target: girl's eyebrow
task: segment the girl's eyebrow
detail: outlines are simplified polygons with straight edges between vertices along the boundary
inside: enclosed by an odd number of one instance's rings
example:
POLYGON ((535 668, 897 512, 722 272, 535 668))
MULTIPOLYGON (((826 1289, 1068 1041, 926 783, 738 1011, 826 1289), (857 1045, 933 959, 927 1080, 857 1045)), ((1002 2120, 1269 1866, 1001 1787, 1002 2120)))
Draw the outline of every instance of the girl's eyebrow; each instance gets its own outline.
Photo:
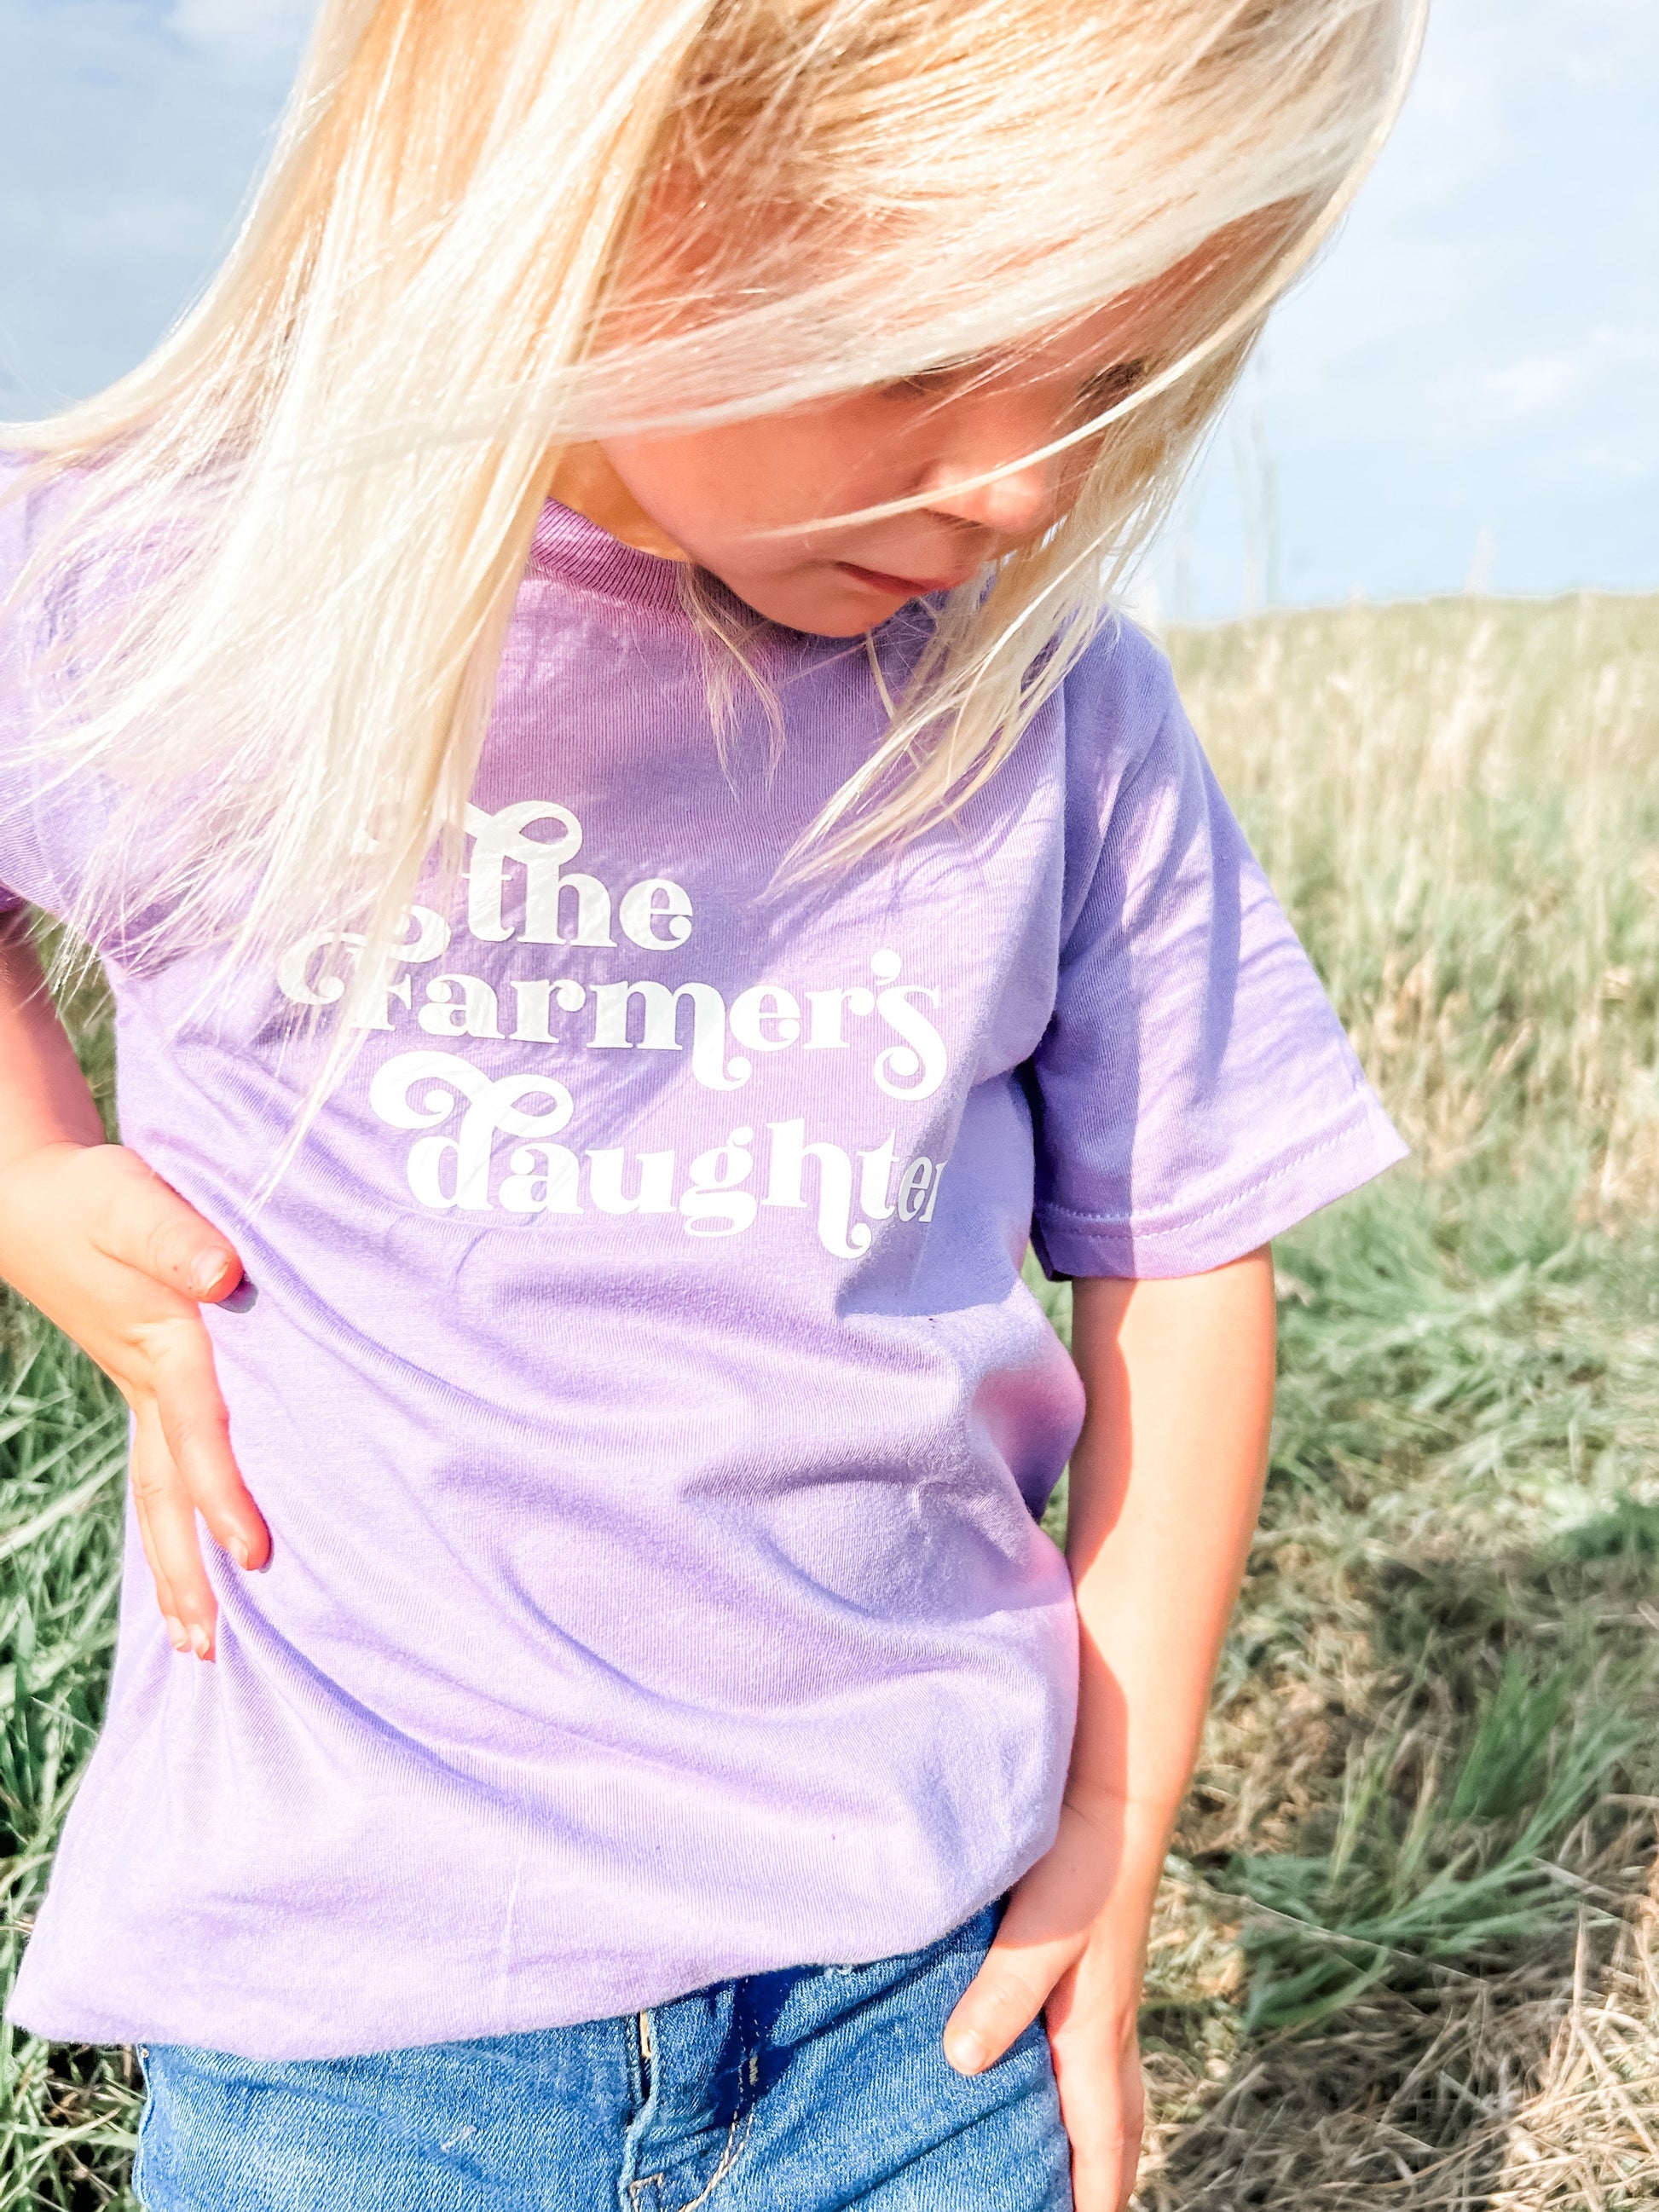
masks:
MULTIPOLYGON (((903 377, 891 380, 885 389, 927 392, 939 385, 995 372, 999 357, 994 353, 987 352, 942 362, 903 377)), ((1079 384, 1081 400, 1113 400, 1126 396, 1147 372, 1146 361, 1138 358, 1113 362, 1087 374, 1079 384)))
POLYGON ((994 366, 996 356, 988 352, 945 361, 908 375, 890 380, 888 389, 924 388, 978 373, 984 373, 994 366))
POLYGON ((1126 397, 1142 380, 1147 372, 1147 363, 1142 358, 1117 362, 1093 373, 1085 379, 1081 387, 1081 396, 1086 400, 1114 400, 1126 397))

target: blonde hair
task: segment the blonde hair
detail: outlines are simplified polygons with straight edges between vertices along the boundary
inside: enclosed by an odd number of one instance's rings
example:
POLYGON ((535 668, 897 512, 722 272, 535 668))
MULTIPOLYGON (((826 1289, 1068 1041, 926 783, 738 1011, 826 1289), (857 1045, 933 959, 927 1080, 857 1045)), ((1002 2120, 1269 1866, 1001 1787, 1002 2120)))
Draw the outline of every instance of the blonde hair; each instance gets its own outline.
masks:
POLYGON ((1100 447, 1067 520, 950 600, 881 747, 814 826, 802 866, 836 866, 941 817, 991 776, 1091 632, 1227 392, 1271 303, 1334 225, 1398 107, 1420 37, 1423 0, 326 0, 263 186, 222 273, 150 359, 100 397, 0 438, 38 457, 25 479, 70 478, 69 516, 32 580, 57 606, 85 605, 59 648, 75 678, 40 743, 64 770, 96 769, 116 798, 79 919, 119 908, 164 951, 213 942, 230 956, 324 925, 392 945, 434 843, 453 855, 493 695, 496 659, 558 452, 604 434, 735 419, 982 355, 1069 320, 1186 264, 1181 329, 1138 386, 1085 426, 1100 447), (660 297, 619 328, 609 313, 647 213, 674 231, 660 297), (92 569, 120 579, 113 595, 71 588, 92 569))

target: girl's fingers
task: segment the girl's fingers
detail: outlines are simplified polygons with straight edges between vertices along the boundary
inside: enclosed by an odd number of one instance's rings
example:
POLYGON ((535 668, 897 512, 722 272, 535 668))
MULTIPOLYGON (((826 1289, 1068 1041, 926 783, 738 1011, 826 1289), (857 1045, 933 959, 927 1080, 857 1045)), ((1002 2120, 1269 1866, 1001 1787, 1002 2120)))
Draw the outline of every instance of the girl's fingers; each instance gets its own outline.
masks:
MULTIPOLYGON (((262 1567, 270 1554, 268 1528, 240 1475, 230 1445, 228 1414, 216 1381, 210 1341, 198 1320, 191 1316, 148 1324, 143 1334, 153 1378, 155 1407, 172 1466, 176 1469, 182 1493, 225 1551, 246 1571, 262 1567)), ((199 1559, 192 1522, 192 1549, 199 1559)))
POLYGON ((1012 1941, 1006 1917, 975 1978, 953 2010, 944 2033, 945 2058, 960 2074, 978 2074, 994 2063, 1041 2014, 1053 1989, 1077 1959, 1081 1944, 1075 1936, 1032 1942, 1012 1941))
POLYGON ((149 1404, 137 1412, 130 1474, 137 1516, 169 1638, 177 1650, 193 1650, 199 1658, 211 1658, 217 1606, 200 1554, 194 1507, 167 1449, 156 1409, 149 1404))
POLYGON ((1137 2045, 1133 2033, 1057 2033, 1051 2019, 1050 2039, 1063 2122, 1073 2148, 1073 2201, 1077 2212, 1123 2212, 1133 2190, 1141 2142, 1144 2100, 1137 2045))
POLYGON ((152 1421, 148 1426, 136 1425, 129 1469, 137 1522, 168 1638, 176 1651, 189 1650, 188 1637, 178 1615, 171 1586, 161 1567, 149 1524, 147 1498, 156 1480, 143 1462, 158 1449, 165 1450, 159 1437, 159 1425, 152 1421))
POLYGON ((97 1155, 106 1179, 94 1235, 95 1243, 106 1256, 129 1266, 184 1297, 198 1302, 218 1300, 234 1290, 242 1277, 240 1259, 228 1240, 132 1152, 110 1146, 97 1155))

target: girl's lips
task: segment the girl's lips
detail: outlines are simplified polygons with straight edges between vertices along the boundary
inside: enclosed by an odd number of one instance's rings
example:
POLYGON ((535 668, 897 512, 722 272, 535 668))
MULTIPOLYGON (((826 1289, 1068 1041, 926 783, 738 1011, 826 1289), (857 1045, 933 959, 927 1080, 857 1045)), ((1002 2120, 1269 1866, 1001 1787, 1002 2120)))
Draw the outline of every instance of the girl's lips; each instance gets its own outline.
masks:
POLYGON ((845 573, 867 587, 904 599, 952 590, 967 579, 963 576, 935 578, 910 578, 872 569, 853 562, 843 561, 835 564, 845 573))

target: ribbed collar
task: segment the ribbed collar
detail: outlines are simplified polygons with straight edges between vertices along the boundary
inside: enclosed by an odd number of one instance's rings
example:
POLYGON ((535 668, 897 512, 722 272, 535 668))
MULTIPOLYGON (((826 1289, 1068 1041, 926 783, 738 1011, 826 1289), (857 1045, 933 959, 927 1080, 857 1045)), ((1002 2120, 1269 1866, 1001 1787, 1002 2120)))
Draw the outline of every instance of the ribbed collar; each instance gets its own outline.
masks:
POLYGON ((534 534, 529 565, 531 573, 595 592, 638 608, 678 609, 678 562, 626 545, 589 520, 551 499, 545 505, 534 534))

